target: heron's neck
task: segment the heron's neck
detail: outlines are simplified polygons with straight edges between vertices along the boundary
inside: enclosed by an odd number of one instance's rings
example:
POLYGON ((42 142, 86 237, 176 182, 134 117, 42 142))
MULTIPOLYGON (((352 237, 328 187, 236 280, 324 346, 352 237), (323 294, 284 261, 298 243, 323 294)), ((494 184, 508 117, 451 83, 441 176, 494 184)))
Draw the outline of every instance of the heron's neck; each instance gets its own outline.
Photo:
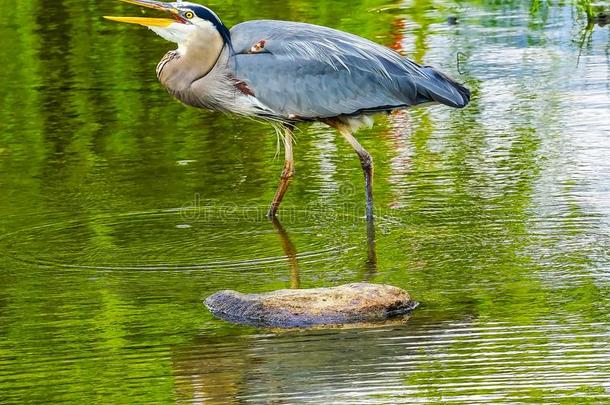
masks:
POLYGON ((224 41, 216 29, 210 24, 199 28, 188 37, 184 42, 180 44, 177 50, 171 51, 162 59, 157 68, 157 72, 160 82, 171 91, 183 91, 189 89, 192 83, 207 75, 215 66, 222 52, 224 45, 224 41))

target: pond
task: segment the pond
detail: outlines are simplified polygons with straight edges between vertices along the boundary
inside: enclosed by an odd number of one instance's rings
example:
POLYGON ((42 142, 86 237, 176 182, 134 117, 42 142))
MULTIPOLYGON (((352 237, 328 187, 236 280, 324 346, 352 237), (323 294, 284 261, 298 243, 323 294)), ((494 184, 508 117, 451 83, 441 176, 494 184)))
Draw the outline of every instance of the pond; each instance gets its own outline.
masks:
POLYGON ((190 109, 174 101, 156 81, 154 66, 171 45, 142 28, 103 21, 102 15, 136 15, 138 8, 116 1, 52 1, 1 2, 0 93, 0 403, 161 403, 184 402, 229 403, 491 403, 495 402, 602 403, 610 398, 610 40, 608 26, 589 24, 582 7, 566 2, 458 0, 360 1, 208 1, 228 26, 247 20, 265 18, 305 21, 350 31, 397 49, 417 61, 439 67, 474 90, 472 104, 462 111, 440 106, 419 108, 378 119, 375 128, 357 135, 375 159, 375 245, 367 244, 362 173, 357 159, 344 140, 324 125, 303 126, 297 133, 295 178, 284 201, 279 226, 263 218, 282 169, 273 128, 258 122, 190 109), (292 287, 328 287, 358 281, 386 283, 406 289, 421 304, 408 322, 377 327, 283 332, 231 325, 213 318, 201 301, 219 289, 260 292, 292 287))

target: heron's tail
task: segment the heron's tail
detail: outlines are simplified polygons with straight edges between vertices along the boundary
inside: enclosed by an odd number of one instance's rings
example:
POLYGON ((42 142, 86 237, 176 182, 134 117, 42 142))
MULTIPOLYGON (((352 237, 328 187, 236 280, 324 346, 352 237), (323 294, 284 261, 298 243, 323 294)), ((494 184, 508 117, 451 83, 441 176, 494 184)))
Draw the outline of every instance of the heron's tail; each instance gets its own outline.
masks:
POLYGON ((422 84, 418 90, 420 94, 431 101, 438 102, 456 108, 462 108, 469 104, 471 94, 470 90, 463 85, 441 72, 430 66, 423 66, 422 70, 430 80, 422 84))

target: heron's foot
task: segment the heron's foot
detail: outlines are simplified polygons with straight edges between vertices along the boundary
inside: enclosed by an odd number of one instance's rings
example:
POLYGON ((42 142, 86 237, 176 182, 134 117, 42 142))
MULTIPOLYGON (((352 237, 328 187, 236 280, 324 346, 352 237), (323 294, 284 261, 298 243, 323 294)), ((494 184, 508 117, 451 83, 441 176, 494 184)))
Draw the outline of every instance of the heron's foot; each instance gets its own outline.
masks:
POLYGON ((276 217, 277 212, 285 194, 291 181, 294 176, 294 163, 291 161, 286 161, 284 168, 280 178, 280 182, 274 198, 268 211, 267 217, 271 219, 276 217))

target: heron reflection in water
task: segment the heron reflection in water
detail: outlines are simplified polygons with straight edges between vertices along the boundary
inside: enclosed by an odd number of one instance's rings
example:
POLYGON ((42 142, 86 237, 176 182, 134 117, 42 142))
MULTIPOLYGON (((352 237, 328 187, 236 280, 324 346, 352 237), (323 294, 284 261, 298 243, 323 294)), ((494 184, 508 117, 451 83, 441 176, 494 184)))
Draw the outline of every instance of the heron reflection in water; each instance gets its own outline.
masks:
MULTIPOLYGON (((301 281, 298 260, 298 252, 288 233, 282 225, 279 219, 275 217, 271 219, 274 230, 278 236, 285 256, 287 258, 290 270, 290 288, 298 290, 301 286, 301 281)), ((377 260, 375 242, 375 233, 372 221, 368 221, 367 234, 367 259, 364 268, 363 280, 367 281, 373 278, 377 272, 377 260)))
POLYGON ((279 128, 285 151, 285 162, 279 185, 268 212, 269 218, 275 216, 294 173, 293 146, 293 130, 298 123, 316 121, 322 122, 336 129, 357 153, 364 171, 367 219, 373 220, 373 162, 370 154, 352 134, 363 125, 373 125, 372 116, 426 103, 439 103, 458 108, 466 106, 470 99, 470 91, 462 85, 430 66, 422 66, 385 47, 355 35, 325 27, 297 22, 258 20, 241 23, 229 29, 211 9, 188 1, 169 3, 146 0, 121 0, 165 13, 171 18, 125 17, 105 17, 110 20, 146 26, 163 38, 178 45, 177 49, 167 53, 157 66, 157 77, 171 94, 187 105, 267 120, 279 128))

